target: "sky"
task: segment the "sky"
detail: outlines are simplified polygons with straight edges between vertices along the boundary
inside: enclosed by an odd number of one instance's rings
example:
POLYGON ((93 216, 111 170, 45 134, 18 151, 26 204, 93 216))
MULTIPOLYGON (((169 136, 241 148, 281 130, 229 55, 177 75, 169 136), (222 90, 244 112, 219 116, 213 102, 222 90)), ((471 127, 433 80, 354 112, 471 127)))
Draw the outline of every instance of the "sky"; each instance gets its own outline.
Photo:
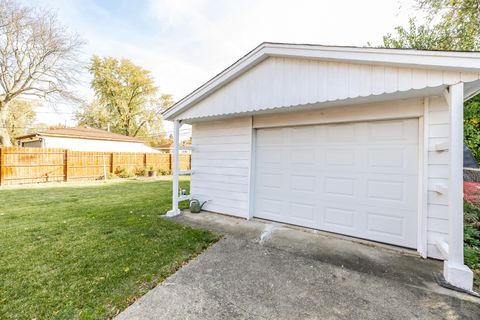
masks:
MULTIPOLYGON (((416 14, 411 8, 413 0, 289 0, 136 0, 23 0, 26 4, 55 10, 61 23, 72 32, 79 34, 86 42, 82 50, 82 59, 86 64, 92 55, 127 58, 151 72, 161 93, 173 94, 174 100, 179 100, 264 41, 282 42, 364 46, 369 42, 374 45, 380 44, 383 36, 399 25, 405 25, 409 16, 416 14)), ((50 106, 44 106, 39 111, 36 121, 51 124, 63 123, 74 125, 72 118, 73 106, 64 106, 54 109, 50 106)), ((94 96, 89 86, 90 76, 86 72, 77 90, 87 101, 94 96)), ((166 130, 171 130, 170 124, 166 124, 166 130)))

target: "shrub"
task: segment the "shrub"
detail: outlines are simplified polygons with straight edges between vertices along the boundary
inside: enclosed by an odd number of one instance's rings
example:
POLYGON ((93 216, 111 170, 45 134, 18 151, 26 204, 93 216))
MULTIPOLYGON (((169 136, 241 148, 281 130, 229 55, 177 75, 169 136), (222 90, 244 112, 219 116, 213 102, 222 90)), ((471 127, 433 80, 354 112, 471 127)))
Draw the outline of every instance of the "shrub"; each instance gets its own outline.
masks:
POLYGON ((480 208, 473 204, 465 201, 464 204, 464 256, 465 264, 472 269, 475 275, 475 284, 480 287, 480 208))
POLYGON ((123 178, 127 178, 135 176, 131 169, 128 169, 124 167, 120 167, 116 169, 115 173, 118 177, 123 178))
POLYGON ((146 176, 147 174, 147 168, 145 167, 136 167, 134 171, 135 175, 138 176, 146 176))
POLYGON ((467 146, 472 153, 477 163, 480 163, 480 96, 477 95, 465 103, 464 110, 464 141, 467 146))
POLYGON ((172 174, 171 173, 170 170, 164 169, 158 169, 157 172, 158 174, 163 176, 168 175, 172 174))
POLYGON ((107 179, 114 179, 118 178, 117 174, 116 176, 115 173, 107 173, 107 179))
POLYGON ((478 266, 480 267, 479 262, 480 264, 479 257, 479 252, 473 248, 468 246, 465 246, 464 249, 464 257, 465 263, 469 268, 474 269, 478 266))
POLYGON ((465 223, 474 224, 478 222, 480 222, 480 208, 469 202, 465 201, 464 204, 464 217, 465 223))

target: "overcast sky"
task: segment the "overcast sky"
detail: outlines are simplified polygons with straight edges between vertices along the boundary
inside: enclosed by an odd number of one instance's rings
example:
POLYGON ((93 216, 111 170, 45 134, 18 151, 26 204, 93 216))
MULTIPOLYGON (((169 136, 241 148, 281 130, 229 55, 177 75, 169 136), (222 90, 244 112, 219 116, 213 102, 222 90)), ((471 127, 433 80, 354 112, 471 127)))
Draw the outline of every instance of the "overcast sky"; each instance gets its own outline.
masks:
MULTIPOLYGON (((56 10, 62 23, 87 41, 83 51, 83 58, 86 62, 93 54, 130 59, 136 64, 150 70, 162 93, 171 93, 177 101, 228 66, 263 41, 365 46, 368 42, 380 45, 382 36, 398 25, 405 25, 409 16, 415 14, 410 7, 411 0, 241 0, 76 0, 23 0, 29 4, 37 5, 56 10)), ((69 114, 41 113, 38 117, 39 121, 51 124, 67 121, 70 125, 74 124, 69 114)), ((79 91, 86 97, 92 96, 87 75, 79 91)), ((66 106, 60 112, 72 112, 66 106)))

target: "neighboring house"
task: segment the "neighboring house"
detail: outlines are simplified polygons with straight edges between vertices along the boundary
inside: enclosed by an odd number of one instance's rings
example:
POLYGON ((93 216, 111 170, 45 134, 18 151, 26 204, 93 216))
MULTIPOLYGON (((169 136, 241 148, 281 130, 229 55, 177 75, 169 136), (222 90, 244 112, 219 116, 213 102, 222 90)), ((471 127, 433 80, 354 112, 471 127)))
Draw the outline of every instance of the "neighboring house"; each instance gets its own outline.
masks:
MULTIPOLYGON (((165 119, 174 121, 174 140, 178 142, 180 125, 192 124, 192 165, 191 188, 192 197, 208 201, 204 209, 249 219, 254 217, 327 231, 413 249, 421 256, 445 260, 444 275, 447 282, 471 291, 473 275, 463 262, 463 204, 462 183, 463 139, 463 102, 480 91, 480 53, 430 51, 263 43, 222 72, 163 113, 165 119)), ((178 214, 177 171, 174 166, 173 208, 168 215, 178 214)))
POLYGON ((154 146, 155 149, 163 153, 171 153, 171 152, 173 149, 173 142, 174 141, 170 142, 154 146))
POLYGON ((18 137, 16 137, 19 145, 25 147, 50 148, 62 148, 77 151, 92 151, 115 152, 128 152, 157 153, 160 152, 144 144, 143 141, 137 138, 109 132, 103 130, 79 126, 70 128, 60 128, 41 131, 18 137))
MULTIPOLYGON (((172 153, 173 151, 173 142, 174 141, 170 142, 156 146, 153 148, 163 153, 172 153)), ((191 154, 191 150, 189 149, 183 149, 178 151, 180 152, 178 153, 185 154, 191 154)), ((179 144, 184 147, 188 147, 192 146, 184 141, 179 144)))

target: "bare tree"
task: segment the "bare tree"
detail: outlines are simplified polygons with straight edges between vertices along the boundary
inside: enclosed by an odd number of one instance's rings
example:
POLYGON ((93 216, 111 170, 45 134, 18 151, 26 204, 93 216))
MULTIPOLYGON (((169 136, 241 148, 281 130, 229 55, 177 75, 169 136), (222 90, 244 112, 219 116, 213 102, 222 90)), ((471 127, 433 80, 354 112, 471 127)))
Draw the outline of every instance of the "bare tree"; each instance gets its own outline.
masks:
POLYGON ((69 33, 64 26, 59 23, 54 12, 46 10, 26 7, 18 4, 11 0, 0 0, 0 145, 11 145, 6 123, 11 101, 20 96, 34 96, 44 99, 73 98, 74 96, 68 89, 70 85, 75 83, 81 69, 79 65, 78 54, 83 42, 77 35, 69 33))

